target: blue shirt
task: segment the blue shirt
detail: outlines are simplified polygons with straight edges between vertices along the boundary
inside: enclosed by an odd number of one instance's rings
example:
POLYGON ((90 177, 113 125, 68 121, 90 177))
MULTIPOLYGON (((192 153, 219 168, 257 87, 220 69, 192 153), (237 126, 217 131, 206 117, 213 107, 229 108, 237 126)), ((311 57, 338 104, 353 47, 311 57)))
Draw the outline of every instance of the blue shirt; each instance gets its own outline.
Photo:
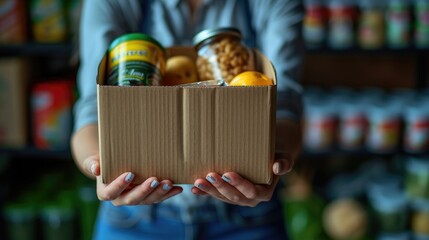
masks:
MULTIPOLYGON (((149 34, 167 47, 175 45, 191 45, 193 36, 201 30, 217 27, 235 27, 241 30, 246 42, 253 42, 255 47, 262 51, 273 63, 276 69, 278 81, 277 86, 278 90, 283 92, 287 100, 283 111, 286 117, 299 117, 300 111, 299 103, 301 88, 299 81, 300 66, 302 61, 303 46, 300 33, 303 14, 300 0, 250 0, 246 2, 241 0, 204 0, 202 5, 197 11, 194 19, 191 19, 188 5, 182 0, 154 0, 145 11, 150 11, 146 24, 149 34)), ((75 131, 87 125, 97 123, 97 107, 96 80, 97 68, 111 41, 121 35, 131 32, 140 32, 142 28, 142 9, 141 1, 135 0, 89 0, 83 2, 80 35, 80 66, 78 74, 78 86, 80 97, 75 106, 75 131)), ((206 202, 207 198, 193 195, 190 191, 191 186, 186 186, 183 193, 166 201, 167 203, 185 205, 189 206, 206 202)))

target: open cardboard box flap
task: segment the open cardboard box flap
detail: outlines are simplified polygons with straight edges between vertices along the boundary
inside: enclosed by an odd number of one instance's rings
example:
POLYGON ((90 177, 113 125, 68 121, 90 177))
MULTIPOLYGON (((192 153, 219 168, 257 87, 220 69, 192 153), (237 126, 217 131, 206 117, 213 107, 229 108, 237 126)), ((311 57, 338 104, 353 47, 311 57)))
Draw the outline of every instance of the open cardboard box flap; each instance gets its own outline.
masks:
MULTIPOLYGON (((169 179, 178 184, 192 184, 198 178, 204 178, 210 172, 222 173, 233 171, 255 183, 266 184, 271 182, 275 148, 275 126, 276 86, 240 87, 203 87, 199 86, 191 87, 142 86, 124 87, 103 85, 106 73, 106 58, 100 64, 97 82, 101 174, 104 183, 109 183, 123 173, 129 171, 135 173, 134 183, 140 183, 149 177, 155 176, 161 179, 169 179)), ((263 72, 276 82, 275 70, 269 60, 259 52, 255 50, 255 63, 258 70, 263 72)), ((196 58, 193 48, 175 47, 167 50, 168 56, 186 55, 196 58)))

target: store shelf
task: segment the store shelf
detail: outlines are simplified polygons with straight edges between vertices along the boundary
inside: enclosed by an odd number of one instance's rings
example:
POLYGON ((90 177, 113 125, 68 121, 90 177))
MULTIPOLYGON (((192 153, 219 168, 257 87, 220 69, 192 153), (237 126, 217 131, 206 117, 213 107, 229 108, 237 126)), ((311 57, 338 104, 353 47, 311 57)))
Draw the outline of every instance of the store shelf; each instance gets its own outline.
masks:
POLYGON ((7 45, 0 45, 0 54, 2 57, 9 56, 70 56, 73 50, 73 45, 69 43, 48 44, 32 43, 23 43, 25 44, 7 45))
POLYGON ((428 156, 429 152, 417 153, 413 153, 405 151, 401 149, 396 150, 391 152, 383 153, 379 153, 370 151, 366 149, 355 150, 351 151, 352 150, 345 150, 336 148, 325 151, 318 152, 306 150, 304 149, 301 154, 301 158, 327 158, 335 156, 352 157, 373 158, 382 157, 380 158, 392 157, 396 155, 400 155, 415 156, 417 157, 422 156, 428 156))
POLYGON ((429 55, 429 49, 418 48, 414 47, 400 48, 397 49, 384 47, 376 49, 364 49, 357 47, 348 48, 342 49, 337 49, 326 47, 321 47, 317 48, 307 48, 306 53, 311 55, 314 54, 322 54, 327 55, 325 54, 334 55, 375 55, 379 56, 394 55, 429 55))
POLYGON ((46 150, 39 149, 33 146, 27 146, 29 147, 21 148, 0 148, 0 155, 6 156, 10 156, 14 158, 18 158, 23 159, 27 158, 30 159, 53 159, 66 160, 70 160, 73 158, 72 157, 70 149, 46 150))

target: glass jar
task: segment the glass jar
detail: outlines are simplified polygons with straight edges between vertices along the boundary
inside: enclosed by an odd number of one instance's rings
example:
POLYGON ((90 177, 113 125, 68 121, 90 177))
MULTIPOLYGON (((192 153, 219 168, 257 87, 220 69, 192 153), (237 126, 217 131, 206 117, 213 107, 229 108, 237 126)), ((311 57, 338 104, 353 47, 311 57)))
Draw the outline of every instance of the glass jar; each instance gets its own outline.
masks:
POLYGON ((329 21, 328 25, 329 30, 328 35, 328 43, 329 47, 336 49, 341 49, 353 47, 355 43, 355 27, 356 15, 355 8, 352 1, 348 0, 344 1, 336 0, 329 0, 329 21))
POLYGON ((327 34, 326 25, 327 16, 326 12, 325 7, 322 2, 322 0, 305 0, 305 14, 303 24, 303 36, 307 47, 311 48, 315 48, 320 47, 324 44, 327 34))
POLYGON ((227 27, 228 28, 206 29, 194 36, 193 43, 198 53, 197 62, 197 68, 200 81, 213 80, 221 80, 227 85, 235 76, 242 72, 250 70, 254 70, 253 57, 251 51, 242 44, 242 37, 241 33, 238 29, 227 27))
POLYGON ((404 117, 405 123, 404 144, 404 148, 407 152, 414 153, 423 153, 429 151, 429 110, 425 104, 419 103, 415 103, 407 106, 406 105, 404 117))
POLYGON ((410 46, 411 14, 409 8, 408 0, 391 0, 386 2, 387 6, 386 7, 386 41, 388 46, 394 48, 404 48, 410 46))
POLYGON ((421 48, 428 48, 429 46, 429 0, 415 0, 414 6, 415 18, 415 26, 414 33, 415 43, 416 47, 421 48))
POLYGON ((384 7, 382 2, 378 1, 368 0, 359 0, 360 8, 361 12, 359 22, 359 29, 358 38, 360 47, 367 49, 373 49, 382 47, 384 43, 384 15, 383 11, 384 7))

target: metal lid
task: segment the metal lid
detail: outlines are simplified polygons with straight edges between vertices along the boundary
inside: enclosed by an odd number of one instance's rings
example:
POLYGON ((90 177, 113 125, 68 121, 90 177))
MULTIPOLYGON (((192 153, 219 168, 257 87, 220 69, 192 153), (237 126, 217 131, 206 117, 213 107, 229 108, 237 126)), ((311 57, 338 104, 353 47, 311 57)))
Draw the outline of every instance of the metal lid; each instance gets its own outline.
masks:
POLYGON ((165 54, 165 49, 157 40, 146 34, 140 33, 130 33, 121 36, 112 41, 112 42, 109 47, 109 51, 111 50, 121 43, 126 41, 135 40, 140 40, 147 41, 153 43, 162 49, 162 50, 165 54))
POLYGON ((231 27, 222 27, 224 28, 208 29, 204 30, 195 35, 193 39, 193 45, 196 46, 207 39, 212 38, 221 34, 224 35, 232 36, 240 38, 242 37, 241 33, 239 30, 239 29, 231 27))

